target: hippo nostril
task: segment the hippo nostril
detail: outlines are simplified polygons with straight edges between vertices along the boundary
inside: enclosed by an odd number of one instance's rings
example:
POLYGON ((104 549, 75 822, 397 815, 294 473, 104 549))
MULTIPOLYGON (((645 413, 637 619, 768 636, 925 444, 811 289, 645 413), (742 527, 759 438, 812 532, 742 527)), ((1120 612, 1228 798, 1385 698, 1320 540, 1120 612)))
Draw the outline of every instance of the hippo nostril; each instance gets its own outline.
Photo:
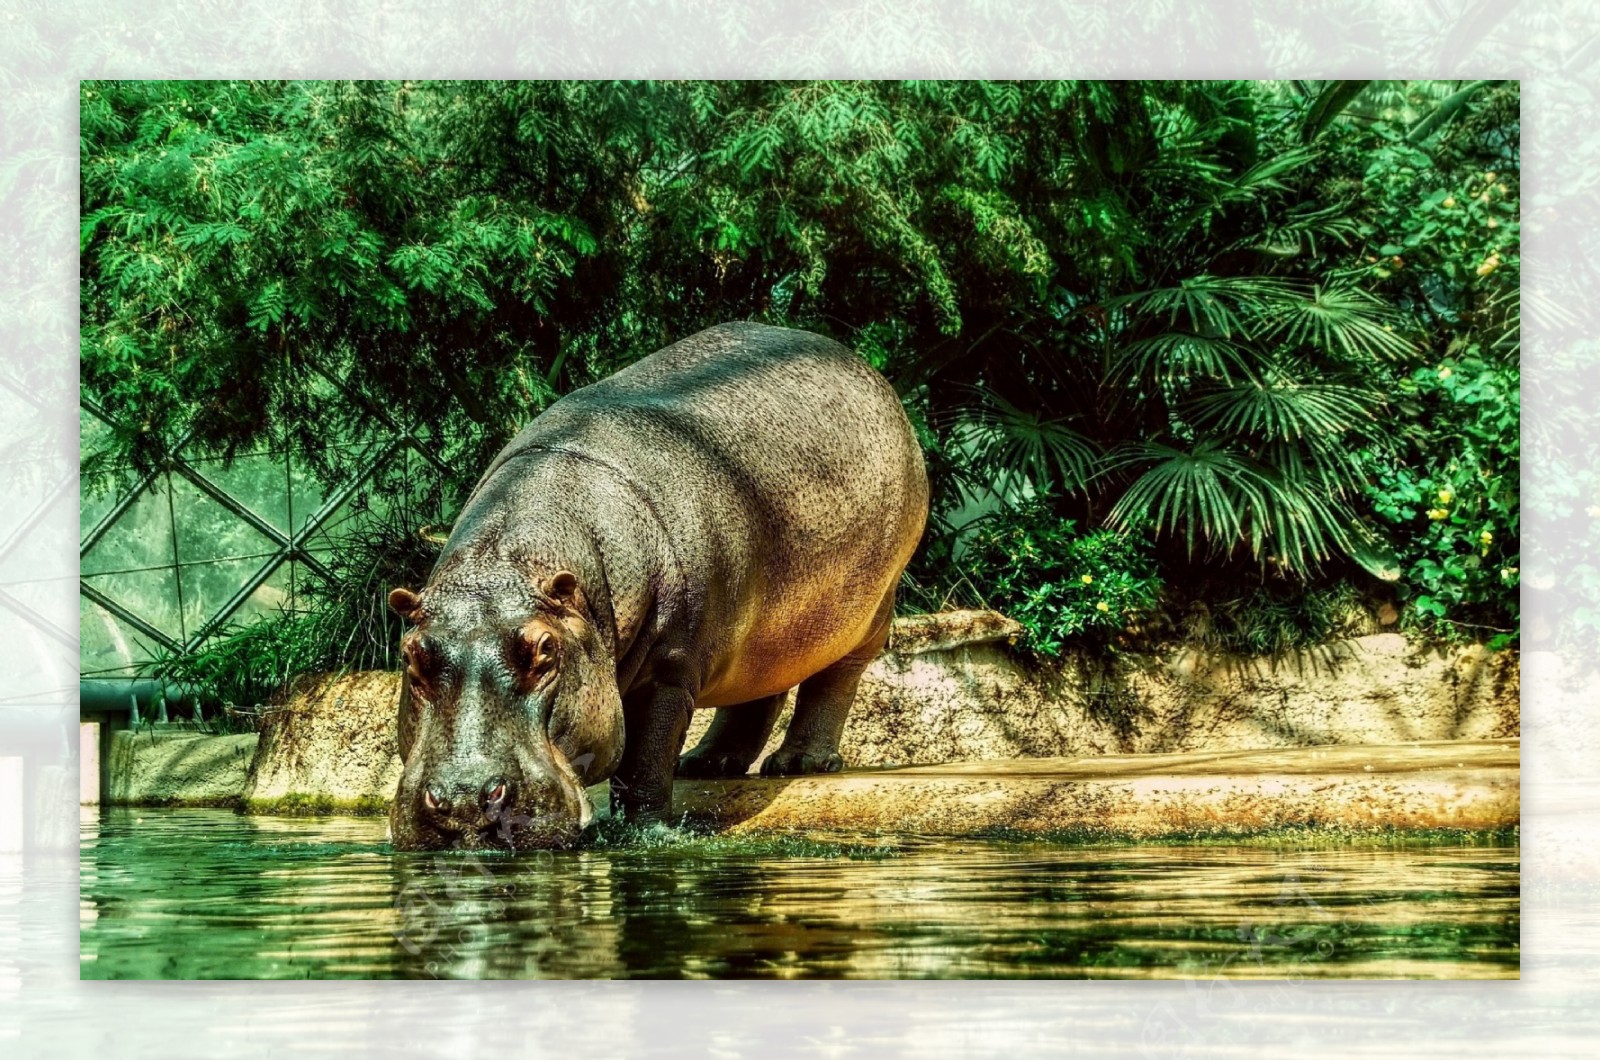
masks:
POLYGON ((424 804, 429 811, 440 813, 449 812, 449 801, 438 793, 432 785, 425 788, 423 795, 424 804))
POLYGON ((502 777, 495 777, 485 783, 480 792, 481 803, 485 812, 494 812, 500 810, 508 803, 511 792, 511 787, 509 781, 502 777))

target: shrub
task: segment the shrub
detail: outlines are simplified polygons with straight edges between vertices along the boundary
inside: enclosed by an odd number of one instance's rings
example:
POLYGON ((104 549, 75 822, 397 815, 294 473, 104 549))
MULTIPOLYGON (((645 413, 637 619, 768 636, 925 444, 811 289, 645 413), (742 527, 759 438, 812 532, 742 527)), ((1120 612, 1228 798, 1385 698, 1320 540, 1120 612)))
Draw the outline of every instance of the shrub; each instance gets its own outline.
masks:
POLYGON ((1153 561, 1135 537, 1107 530, 1080 531, 1075 521, 1054 515, 1047 503, 1037 501, 986 518, 965 543, 965 551, 958 561, 969 581, 985 594, 987 604, 1011 616, 1024 626, 1028 646, 1044 656, 1059 656, 1070 641, 1105 645, 1155 607, 1161 586, 1153 561))

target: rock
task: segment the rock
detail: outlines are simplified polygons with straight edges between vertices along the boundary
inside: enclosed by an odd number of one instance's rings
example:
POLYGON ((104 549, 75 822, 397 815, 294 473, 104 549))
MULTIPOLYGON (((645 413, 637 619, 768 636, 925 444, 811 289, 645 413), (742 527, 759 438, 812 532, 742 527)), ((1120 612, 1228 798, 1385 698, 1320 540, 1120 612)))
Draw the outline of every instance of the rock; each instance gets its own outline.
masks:
MULTIPOLYGON (((1505 829, 1520 824, 1519 739, 1254 751, 1023 759, 853 771, 821 776, 677 781, 673 803, 689 821, 738 832, 885 832, 929 835, 1074 834, 1111 840, 1202 835, 1240 835, 1290 827, 1349 831, 1505 829)), ((130 769, 115 801, 173 805, 224 804, 235 802, 254 735, 220 736, 118 733, 112 755, 130 769)), ((321 795, 302 798, 262 812, 353 811, 321 795)), ((606 804, 603 787, 593 792, 598 806, 606 804)))
POLYGON ((332 675, 308 675, 294 680, 285 702, 267 713, 244 788, 243 807, 256 813, 384 813, 395 790, 401 767, 397 749, 398 674, 367 671, 332 675))
MULTIPOLYGON (((888 652, 867 669, 840 748, 849 768, 1115 754, 1278 749, 1331 745, 1509 738, 1520 734, 1519 657, 1515 651, 1488 652, 1480 646, 1422 651, 1395 633, 1377 634, 1271 660, 1211 657, 1190 652, 1170 656, 1079 657, 1051 667, 1033 664, 1007 642, 1020 628, 1006 617, 982 611, 898 618, 888 652)), ((260 812, 327 810, 381 812, 394 789, 399 770, 394 731, 399 675, 379 672, 302 678, 266 723, 245 790, 245 805, 260 812)), ((689 746, 705 731, 711 712, 700 712, 691 723, 689 746)), ((788 717, 787 709, 767 749, 776 748, 788 717)))
POLYGON ((995 612, 966 610, 900 617, 893 622, 887 652, 900 656, 909 656, 938 651, 946 651, 967 645, 998 642, 1013 642, 1023 633, 1023 627, 1013 619, 995 612))
MULTIPOLYGON (((890 649, 866 671, 840 745, 848 766, 883 766, 1010 758, 1275 748, 1513 737, 1520 732, 1520 671, 1517 651, 1489 652, 1477 645, 1445 650, 1419 649, 1397 633, 1375 634, 1273 659, 1208 656, 1188 651, 1165 657, 1126 655, 1113 659, 1079 656, 1048 667, 1030 662, 1003 640, 961 637, 973 625, 967 613, 956 613, 949 637, 930 629, 944 614, 897 620, 890 649), (918 622, 910 652, 899 647, 901 626, 918 622)), ((711 717, 704 711, 690 724, 689 745, 698 739, 711 717)), ((786 708, 765 751, 776 749, 791 711, 786 708)))

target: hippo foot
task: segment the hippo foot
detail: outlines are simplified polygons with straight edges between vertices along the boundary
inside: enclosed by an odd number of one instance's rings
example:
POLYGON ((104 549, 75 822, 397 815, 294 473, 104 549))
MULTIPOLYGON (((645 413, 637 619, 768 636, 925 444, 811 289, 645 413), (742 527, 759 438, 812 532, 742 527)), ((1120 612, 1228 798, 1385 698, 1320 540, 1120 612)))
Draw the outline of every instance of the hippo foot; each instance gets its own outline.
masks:
POLYGON ((704 779, 737 777, 747 774, 751 759, 733 755, 692 751, 680 757, 675 775, 682 778, 704 779))
POLYGON ((625 833, 631 842, 648 846, 669 845, 683 840, 688 833, 665 820, 658 818, 630 821, 624 825, 625 833))
POLYGON ((608 848, 619 847, 654 847, 671 846, 693 838, 696 833, 681 823, 676 823, 658 816, 625 819, 619 816, 606 816, 593 831, 591 841, 608 848))
POLYGON ((843 767, 842 757, 836 752, 821 754, 781 748, 772 753, 763 763, 760 771, 763 776, 785 776, 839 772, 843 767))

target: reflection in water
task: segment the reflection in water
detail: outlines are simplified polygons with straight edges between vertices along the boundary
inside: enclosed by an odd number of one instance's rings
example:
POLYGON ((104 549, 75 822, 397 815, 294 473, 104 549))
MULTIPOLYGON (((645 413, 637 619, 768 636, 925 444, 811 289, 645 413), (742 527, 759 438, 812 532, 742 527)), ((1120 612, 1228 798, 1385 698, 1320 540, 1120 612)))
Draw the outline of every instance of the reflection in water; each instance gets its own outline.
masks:
POLYGON ((83 818, 81 878, 81 969, 84 978, 451 977, 1169 977, 1173 976, 1516 977, 1519 964, 1518 849, 1514 846, 1289 848, 1203 845, 1091 847, 1015 841, 903 840, 879 849, 821 844, 761 847, 693 840, 666 847, 597 849, 518 856, 390 853, 380 819, 257 819, 206 810, 109 810, 83 818))

